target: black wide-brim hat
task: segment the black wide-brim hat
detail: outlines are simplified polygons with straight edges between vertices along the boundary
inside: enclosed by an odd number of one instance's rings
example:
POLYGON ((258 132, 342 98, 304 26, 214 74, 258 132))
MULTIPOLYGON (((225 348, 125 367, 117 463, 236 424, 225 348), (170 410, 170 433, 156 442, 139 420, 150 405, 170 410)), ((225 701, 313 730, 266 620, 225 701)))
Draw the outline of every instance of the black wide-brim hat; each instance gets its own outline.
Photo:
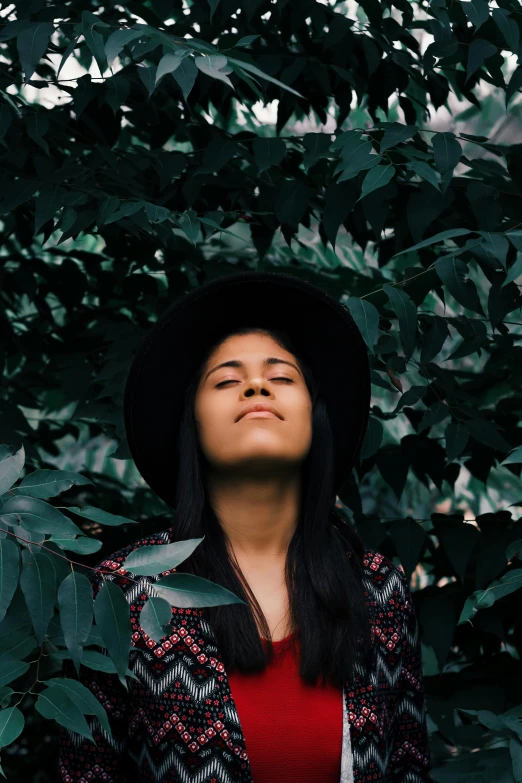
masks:
POLYGON ((124 392, 124 420, 129 448, 138 470, 147 483, 167 504, 174 507, 179 460, 177 443, 186 387, 209 345, 235 327, 245 324, 285 329, 319 381, 321 395, 326 403, 334 440, 334 489, 336 493, 348 479, 362 444, 368 423, 371 389, 369 361, 365 342, 348 309, 316 285, 290 274, 276 271, 244 271, 215 279, 179 298, 161 315, 139 345, 129 371, 124 392))

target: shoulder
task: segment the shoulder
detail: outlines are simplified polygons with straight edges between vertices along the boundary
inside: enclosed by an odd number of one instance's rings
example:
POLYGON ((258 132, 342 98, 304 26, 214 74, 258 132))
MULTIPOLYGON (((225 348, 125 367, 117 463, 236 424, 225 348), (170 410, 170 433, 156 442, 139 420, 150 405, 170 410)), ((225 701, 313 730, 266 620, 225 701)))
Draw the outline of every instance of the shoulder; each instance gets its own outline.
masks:
POLYGON ((367 605, 379 613, 387 613, 390 618, 394 618, 398 623, 411 608, 412 599, 407 578, 402 569, 394 564, 391 560, 372 548, 365 548, 362 562, 364 590, 367 605))
MULTIPOLYGON (((102 560, 95 566, 95 570, 91 572, 90 579, 94 587, 96 592, 100 589, 105 578, 115 582, 123 588, 130 585, 130 580, 126 578, 130 571, 124 568, 124 564, 128 556, 133 552, 143 547, 149 546, 164 545, 170 543, 171 539, 171 528, 165 530, 139 539, 129 544, 122 547, 102 560)), ((140 577, 140 579, 150 579, 147 577, 140 577)))

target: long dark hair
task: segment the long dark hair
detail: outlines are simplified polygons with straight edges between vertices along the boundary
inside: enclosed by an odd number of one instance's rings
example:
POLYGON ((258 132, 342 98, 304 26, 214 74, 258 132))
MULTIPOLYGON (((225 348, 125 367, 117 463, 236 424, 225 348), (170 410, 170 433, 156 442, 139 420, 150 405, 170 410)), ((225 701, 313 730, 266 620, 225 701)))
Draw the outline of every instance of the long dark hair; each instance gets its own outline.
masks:
POLYGON ((301 649, 299 671, 304 682, 315 685, 318 678, 339 688, 354 675, 354 665, 371 654, 368 617, 364 599, 362 576, 363 543, 354 529, 336 510, 333 486, 333 437, 325 402, 320 395, 316 378, 284 330, 245 325, 229 331, 210 346, 187 386, 178 444, 181 459, 176 490, 176 515, 174 527, 174 541, 206 536, 193 554, 178 567, 178 571, 196 574, 228 588, 247 603, 205 608, 204 613, 215 635, 226 669, 247 672, 261 672, 273 655, 272 644, 268 644, 265 653, 254 617, 255 613, 264 638, 270 640, 270 632, 264 615, 235 559, 230 557, 225 532, 209 502, 204 478, 206 459, 200 446, 194 414, 195 397, 206 362, 215 349, 230 336, 260 332, 270 335, 280 345, 295 356, 301 369, 312 400, 312 440, 309 452, 302 466, 301 483, 301 510, 296 529, 288 547, 286 562, 286 576, 292 624, 297 630, 301 649))

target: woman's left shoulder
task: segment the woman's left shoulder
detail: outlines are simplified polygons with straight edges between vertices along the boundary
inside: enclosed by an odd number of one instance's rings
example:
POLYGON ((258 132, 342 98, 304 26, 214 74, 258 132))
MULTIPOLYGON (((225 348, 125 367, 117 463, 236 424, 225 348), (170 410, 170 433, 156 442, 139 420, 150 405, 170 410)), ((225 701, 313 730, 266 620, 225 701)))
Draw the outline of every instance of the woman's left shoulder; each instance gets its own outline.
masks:
POLYGON ((395 565, 391 560, 374 549, 366 547, 362 562, 362 566, 364 575, 365 589, 369 603, 382 611, 386 610, 396 616, 400 615, 411 606, 412 599, 407 579, 401 567, 395 565))

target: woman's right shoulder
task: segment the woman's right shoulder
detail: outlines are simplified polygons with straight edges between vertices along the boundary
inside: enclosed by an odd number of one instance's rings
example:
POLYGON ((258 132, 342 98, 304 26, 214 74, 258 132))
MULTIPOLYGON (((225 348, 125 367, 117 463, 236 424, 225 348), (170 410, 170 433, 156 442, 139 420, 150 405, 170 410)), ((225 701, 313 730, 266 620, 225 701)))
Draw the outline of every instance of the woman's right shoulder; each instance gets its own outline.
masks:
POLYGON ((90 580, 97 593, 106 577, 124 587, 129 584, 129 580, 126 578, 130 571, 124 567, 125 561, 131 553, 143 547, 148 546, 164 545, 170 543, 171 539, 171 529, 169 529, 140 538, 133 542, 122 547, 113 553, 99 561, 89 575, 90 580))

